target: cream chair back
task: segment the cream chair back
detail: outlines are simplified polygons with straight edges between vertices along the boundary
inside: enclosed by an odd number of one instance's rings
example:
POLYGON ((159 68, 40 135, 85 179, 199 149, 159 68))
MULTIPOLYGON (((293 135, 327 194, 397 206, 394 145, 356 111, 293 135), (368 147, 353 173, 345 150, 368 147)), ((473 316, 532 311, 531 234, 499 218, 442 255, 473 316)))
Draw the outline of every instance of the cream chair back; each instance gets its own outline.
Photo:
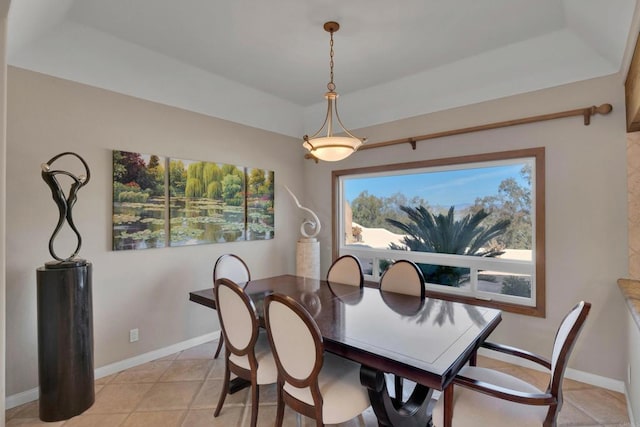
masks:
MULTIPOLYGON (((241 258, 234 254, 224 254, 216 260, 213 271, 213 282, 215 283, 218 279, 225 278, 229 279, 235 283, 245 286, 247 282, 251 280, 250 272, 245 262, 241 258)), ((217 349, 213 357, 217 358, 224 344, 224 335, 222 335, 219 340, 217 349)))
POLYGON ((221 278, 227 278, 238 284, 243 284, 251 280, 251 277, 249 269, 244 261, 238 256, 234 254, 224 254, 218 258, 214 266, 213 275, 213 282, 221 278))
POLYGON ((345 255, 336 259, 330 268, 327 275, 327 281, 334 283, 346 284, 349 285, 362 287, 364 283, 364 279, 362 269, 359 260, 355 257, 351 255, 345 255))
POLYGON ((425 297, 425 281, 422 273, 414 262, 406 260, 398 260, 388 267, 380 279, 380 291, 392 292, 416 296, 425 297))
POLYGON ((254 347, 258 334, 258 318, 253 303, 239 286, 229 279, 222 278, 215 282, 214 290, 219 318, 228 351, 239 356, 246 355, 250 349, 254 347))
POLYGON ((555 337, 551 361, 551 377, 549 389, 553 395, 559 393, 569 356, 573 348, 587 316, 590 310, 591 304, 582 300, 565 316, 559 327, 555 337))
POLYGON ((301 306, 290 297, 276 294, 268 296, 265 302, 265 312, 266 324, 279 372, 283 375, 285 383, 289 383, 295 387, 301 388, 309 386, 317 376, 323 362, 323 351, 322 338, 317 326, 301 306))

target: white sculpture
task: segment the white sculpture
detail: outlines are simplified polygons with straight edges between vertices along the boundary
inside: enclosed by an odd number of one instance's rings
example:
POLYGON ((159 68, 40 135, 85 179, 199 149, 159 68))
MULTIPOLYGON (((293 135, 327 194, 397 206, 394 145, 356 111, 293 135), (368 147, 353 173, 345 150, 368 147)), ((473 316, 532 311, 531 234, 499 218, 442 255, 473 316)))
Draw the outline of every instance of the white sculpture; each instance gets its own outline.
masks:
POLYGON ((302 237, 298 240, 296 248, 296 275, 307 278, 320 279, 320 249, 319 242, 316 238, 320 231, 321 227, 318 216, 311 210, 301 205, 296 197, 286 185, 286 189, 292 197, 297 207, 308 213, 312 219, 305 218, 300 227, 302 237))
POLYGON ((312 217, 312 219, 305 219, 301 225, 300 230, 301 234, 306 238, 315 238, 319 233, 321 229, 321 225, 318 217, 313 211, 308 208, 301 206, 297 198, 291 190, 286 186, 285 187, 286 189, 292 197, 297 207, 309 213, 312 217), (306 230, 306 226, 309 226, 313 231, 310 235, 306 230))

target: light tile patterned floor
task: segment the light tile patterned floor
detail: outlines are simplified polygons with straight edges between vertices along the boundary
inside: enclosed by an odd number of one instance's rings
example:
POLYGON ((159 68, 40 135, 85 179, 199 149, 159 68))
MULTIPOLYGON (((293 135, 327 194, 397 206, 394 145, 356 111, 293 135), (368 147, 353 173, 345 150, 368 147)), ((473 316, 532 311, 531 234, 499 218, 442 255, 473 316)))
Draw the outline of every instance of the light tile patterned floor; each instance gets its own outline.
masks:
MULTIPOLYGON (((93 406, 83 414, 63 422, 47 423, 39 421, 37 402, 29 403, 6 411, 7 426, 124 427, 223 427, 248 427, 251 406, 247 390, 228 396, 220 416, 214 419, 213 412, 218 399, 223 371, 223 358, 211 359, 218 342, 212 342, 100 379, 96 380, 96 400, 93 406)), ((565 404, 559 418, 559 426, 585 426, 630 427, 624 395, 566 379, 564 385, 565 404)), ((542 373, 491 359, 479 357, 479 365, 496 368, 529 381, 542 388, 546 385, 546 376, 542 373)), ((261 387, 261 402, 258 426, 273 426, 275 418, 275 386, 261 387)), ((363 416, 341 425, 341 427, 378 426, 373 412, 369 409, 363 416)), ((296 415, 287 409, 284 426, 296 426, 296 415)), ((302 417, 302 426, 307 427, 315 425, 313 421, 302 417)))

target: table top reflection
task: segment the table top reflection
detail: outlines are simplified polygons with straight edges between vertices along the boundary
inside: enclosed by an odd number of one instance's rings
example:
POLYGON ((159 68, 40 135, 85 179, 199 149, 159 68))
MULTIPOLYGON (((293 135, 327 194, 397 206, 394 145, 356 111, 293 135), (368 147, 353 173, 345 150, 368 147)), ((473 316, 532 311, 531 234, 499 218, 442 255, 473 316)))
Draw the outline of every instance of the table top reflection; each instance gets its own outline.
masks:
MULTIPOLYGON (((441 390, 446 386, 478 347, 495 328, 502 318, 499 310, 431 298, 421 299, 417 297, 385 292, 375 288, 362 288, 320 280, 287 275, 246 282, 245 290, 255 304, 258 314, 262 318, 264 297, 269 294, 276 293, 288 295, 303 305, 315 320, 322 334, 325 349, 381 371, 394 373, 429 387, 441 390)), ((190 300, 215 309, 215 303, 212 287, 190 293, 190 300)))

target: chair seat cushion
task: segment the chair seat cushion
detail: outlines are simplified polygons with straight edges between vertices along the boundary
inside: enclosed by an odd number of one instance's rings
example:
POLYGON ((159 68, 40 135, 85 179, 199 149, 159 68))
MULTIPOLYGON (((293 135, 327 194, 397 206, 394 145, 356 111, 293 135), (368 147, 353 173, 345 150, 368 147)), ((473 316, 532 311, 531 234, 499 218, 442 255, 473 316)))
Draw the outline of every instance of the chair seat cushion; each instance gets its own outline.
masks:
MULTIPOLYGON (((495 427, 527 427, 541 427, 549 408, 548 406, 527 405, 508 401, 456 385, 454 389, 453 416, 452 426, 460 427, 484 425, 495 427)), ((459 375, 526 393, 542 393, 537 388, 526 382, 510 375, 495 370, 478 367, 465 367, 460 371, 459 375)), ((433 423, 437 426, 443 426, 444 402, 444 394, 442 394, 433 411, 433 423)))
MULTIPOLYGON (((360 365, 354 362, 329 353, 325 352, 323 366, 319 374, 318 382, 323 401, 323 420, 325 424, 337 424, 352 419, 367 409, 370 405, 367 389, 360 382, 360 365)), ((285 382, 284 390, 293 397, 310 405, 314 405, 312 396, 309 388, 300 389, 285 382)))
MULTIPOLYGON (((257 384, 271 384, 277 382, 277 368, 273 354, 266 333, 259 333, 255 346, 255 353, 258 365, 257 376, 257 384)), ((229 357, 230 362, 245 369, 250 370, 249 360, 247 356, 238 356, 232 353, 229 357)))

